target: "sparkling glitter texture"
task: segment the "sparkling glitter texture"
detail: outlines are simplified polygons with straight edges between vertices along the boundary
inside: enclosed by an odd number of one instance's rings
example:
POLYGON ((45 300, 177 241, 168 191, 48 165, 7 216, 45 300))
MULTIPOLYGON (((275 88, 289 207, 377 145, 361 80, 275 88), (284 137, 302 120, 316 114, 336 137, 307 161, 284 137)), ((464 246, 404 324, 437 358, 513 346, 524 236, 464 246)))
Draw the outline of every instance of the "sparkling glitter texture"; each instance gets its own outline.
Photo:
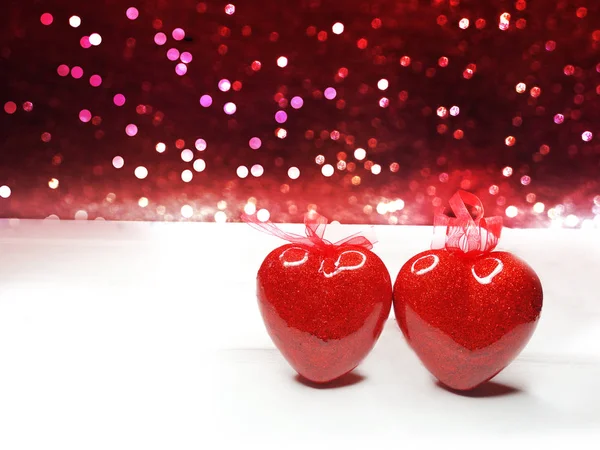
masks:
MULTIPOLYGON (((326 224, 318 219, 307 224, 307 237, 296 236, 281 232, 268 223, 262 225, 262 229, 293 242, 278 248, 269 254, 260 267, 257 278, 257 295, 260 310, 268 332, 276 346, 294 369, 305 378, 315 383, 325 383, 336 379, 353 370, 369 353, 378 339, 391 309, 392 297, 390 277, 382 261, 368 249, 372 246, 369 240, 361 236, 352 237, 335 245, 322 240, 326 224)), ((258 220, 245 218, 251 220, 261 228, 258 220)))
POLYGON ((414 1, 370 0, 284 2, 267 0, 258 7, 226 2, 84 2, 75 0, 9 1, 0 20, 4 32, 0 40, 1 134, 0 184, 14 188, 10 198, 0 200, 0 217, 72 218, 86 204, 87 218, 166 220, 180 220, 182 206, 193 206, 192 220, 236 219, 252 197, 276 221, 301 221, 309 206, 343 222, 431 224, 431 211, 459 187, 479 194, 490 213, 503 216, 509 226, 600 226, 600 210, 594 208, 593 199, 600 194, 600 144, 598 131, 600 104, 600 3, 593 1, 414 1), (187 183, 180 176, 195 163, 178 157, 201 136, 210 144, 203 156, 207 168, 187 183), (114 156, 122 156, 132 168, 144 165, 150 172, 142 182, 129 170, 117 170, 112 164, 114 156), (407 204, 402 210, 377 213, 377 207, 401 199, 407 204), (259 178, 238 175, 257 164, 265 170, 259 178), (215 216, 220 200, 228 203, 223 215, 215 216), (133 136, 123 131, 132 123, 139 129, 133 136), (51 178, 61 179, 57 189, 47 187, 51 178), (259 149, 247 145, 252 138, 261 139, 259 149), (154 152, 157 142, 164 142, 167 151, 154 152), (82 122, 77 115, 84 110, 92 114, 82 122), (546 206, 542 214, 533 208, 538 202, 546 206), (314 162, 318 154, 326 159, 321 165, 314 162), (149 199, 145 207, 138 206, 141 197, 149 199), (39 139, 44 132, 52 136, 52 140, 39 139))
MULTIPOLYGON (((499 230, 492 225, 495 218, 490 218, 488 223, 484 222, 481 204, 471 204, 477 215, 473 220, 463 202, 462 208, 452 208, 457 218, 436 219, 436 223, 444 223, 446 236, 443 248, 426 251, 413 256, 401 269, 394 284, 394 310, 400 327, 410 345, 426 367, 443 384, 455 390, 470 390, 489 380, 506 367, 522 350, 535 330, 542 308, 543 295, 541 283, 534 271, 524 262, 510 253, 492 251, 496 240, 489 245, 489 235, 495 233, 499 236, 499 230)), ((439 246, 435 235, 433 248, 439 246)))

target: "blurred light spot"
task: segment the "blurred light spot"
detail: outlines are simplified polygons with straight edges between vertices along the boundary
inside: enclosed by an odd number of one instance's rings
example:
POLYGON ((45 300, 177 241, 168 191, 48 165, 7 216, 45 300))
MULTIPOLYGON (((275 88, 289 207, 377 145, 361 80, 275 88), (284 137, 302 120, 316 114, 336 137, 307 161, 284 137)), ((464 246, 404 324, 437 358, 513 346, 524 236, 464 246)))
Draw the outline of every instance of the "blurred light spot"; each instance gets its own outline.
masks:
POLYGON ((89 110, 85 109, 83 110, 81 110, 79 114, 79 118, 83 123, 87 123, 91 120, 92 116, 91 112, 89 110))
POLYGON ((204 139, 200 138, 195 141, 195 147, 198 151, 202 151, 206 150, 207 146, 207 142, 204 139))
POLYGON ((221 211, 217 211, 214 215, 214 219, 216 223, 225 223, 227 220, 227 216, 225 212, 221 211))
POLYGON ((533 209, 534 213, 539 214, 543 213, 545 209, 545 207, 544 203, 540 202, 537 202, 533 207, 533 209))
POLYGON ((178 59, 179 59, 180 54, 178 50, 174 48, 172 48, 167 51, 167 58, 171 61, 175 61, 178 59))
POLYGON ((84 73, 82 68, 78 66, 76 66, 71 69, 71 75, 74 79, 78 79, 82 78, 84 73))
POLYGON ((287 114, 286 112, 281 110, 282 111, 278 111, 275 115, 275 121, 281 124, 286 122, 287 120, 287 114))
POLYGON ((145 179, 148 175, 148 171, 146 167, 142 166, 138 166, 134 171, 134 175, 139 179, 145 179))
POLYGON ((0 197, 4 199, 6 199, 10 197, 12 192, 9 186, 5 185, 1 185, 3 186, 0 186, 0 197))
POLYGON ((89 37, 87 36, 83 36, 80 40, 80 46, 85 49, 87 49, 91 47, 92 45, 90 42, 89 37))
POLYGON ((206 107, 204 108, 211 106, 212 104, 212 97, 209 95, 203 95, 202 97, 201 95, 200 102, 201 106, 206 107))
POLYGON ((227 4, 225 7, 225 13, 228 15, 233 15, 235 12, 235 5, 231 4, 227 4))
POLYGON ((161 46, 165 44, 167 42, 167 38, 166 34, 162 32, 157 32, 154 37, 154 41, 157 45, 161 46))
POLYGON ((134 124, 128 124, 126 127, 126 134, 131 137, 135 136, 138 132, 138 127, 134 124))
POLYGON ((280 56, 277 60, 277 65, 282 68, 286 67, 288 63, 288 59, 284 56, 280 56))
POLYGON ((379 101, 379 106, 382 108, 387 108, 389 105, 389 99, 385 97, 382 97, 379 101))
POLYGON ((119 156, 115 156, 112 161, 113 166, 117 169, 121 169, 124 165, 124 161, 123 157, 119 156))
POLYGON ((59 180, 55 178, 53 178, 49 180, 48 184, 49 188, 53 189, 57 189, 59 185, 59 180))
POLYGON ((74 216, 75 220, 87 220, 88 218, 88 213, 84 210, 78 210, 75 214, 74 216))
POLYGON ((251 215, 255 213, 256 211, 256 205, 253 203, 248 202, 244 207, 244 212, 249 215, 251 215))
POLYGON ((193 165, 193 169, 197 172, 201 172, 205 170, 206 168, 206 164, 204 160, 202 159, 198 159, 194 161, 193 165))
POLYGON ((288 177, 293 180, 298 179, 300 175, 300 170, 296 167, 292 167, 288 169, 288 177))
POLYGON ((507 166, 503 168, 502 172, 503 176, 508 177, 509 177, 513 174, 513 170, 512 167, 508 166, 507 166))
POLYGON ((253 176, 255 177, 259 177, 263 175, 264 173, 264 168, 260 164, 256 164, 252 166, 250 171, 253 176))
POLYGON ((514 146, 516 142, 516 138, 513 136, 509 136, 505 138, 505 145, 508 146, 514 146))
POLYGON ((380 79, 377 84, 378 89, 383 91, 389 88, 389 83, 387 79, 380 79))
POLYGON ((582 133, 582 140, 586 142, 587 142, 591 141, 593 137, 593 133, 590 131, 586 131, 582 133))
POLYGON ((177 74, 177 75, 182 76, 186 74, 188 69, 187 68, 186 64, 182 63, 178 63, 176 66, 175 71, 177 74))
POLYGON ((283 128, 277 128, 276 133, 275 131, 276 136, 280 139, 285 139, 287 136, 287 130, 283 128))
POLYGON ((322 168, 321 170, 322 174, 326 177, 329 177, 333 175, 334 173, 334 168, 333 166, 329 164, 325 164, 322 168))
POLYGON ((5 103, 4 107, 4 111, 8 114, 13 114, 16 112, 17 108, 17 106, 15 102, 9 101, 5 103))
POLYGON ((366 156, 366 150, 362 148, 357 148, 354 152, 354 158, 360 161, 364 159, 366 156))
POLYGON ((247 167, 245 166, 239 166, 236 171, 237 176, 240 178, 245 178, 249 175, 249 171, 247 167))
POLYGON ((181 176, 182 181, 187 183, 191 181, 193 178, 193 174, 191 170, 187 169, 186 169, 182 171, 181 176))
POLYGON ((448 111, 446 107, 440 106, 437 110, 437 115, 441 118, 446 118, 448 115, 448 111))
POLYGON ((95 87, 99 87, 102 83, 102 78, 98 75, 92 75, 89 81, 91 86, 95 87))
POLYGON ((526 84, 522 82, 521 82, 517 84, 515 89, 517 93, 521 94, 525 92, 526 90, 526 84))
POLYGON ((226 92, 230 90, 231 86, 231 82, 227 79, 221 79, 218 83, 218 87, 221 91, 226 92))
POLYGON ((518 208, 515 206, 511 206, 513 205, 506 207, 505 213, 507 217, 512 218, 516 217, 518 214, 518 208))
POLYGON ((133 20, 137 19, 139 17, 139 13, 138 9, 134 7, 129 7, 126 12, 126 17, 127 15, 128 19, 133 20))
POLYGON ((193 60, 192 54, 189 52, 183 52, 182 54, 181 52, 180 58, 183 63, 188 64, 193 60))
POLYGON ((138 205, 143 208, 147 207, 149 203, 149 202, 148 198, 144 197, 140 197, 138 201, 138 205))
POLYGON ((325 98, 329 99, 327 100, 332 100, 336 97, 337 93, 334 87, 329 87, 325 89, 324 94, 325 98))
POLYGON ((531 177, 526 175, 524 176, 522 176, 520 182, 521 180, 521 184, 525 186, 529 185, 531 182, 531 177))
POLYGON ((556 114, 554 117, 554 122, 557 124, 562 124, 564 121, 564 115, 562 114, 556 114))
POLYGON ((81 18, 78 16, 74 16, 76 15, 69 17, 69 22, 70 26, 74 28, 78 28, 81 24, 81 18))
POLYGON ((180 41, 184 39, 185 37, 185 32, 184 30, 180 28, 177 28, 173 30, 172 35, 173 39, 180 41))
POLYGON ((465 18, 462 18, 459 22, 459 27, 462 29, 466 29, 469 27, 470 23, 469 19, 465 18))
POLYGON ((338 22, 332 26, 332 30, 334 34, 338 35, 342 34, 344 30, 344 26, 342 23, 338 22))
POLYGON ((185 162, 190 162, 192 161, 194 156, 193 152, 189 149, 184 149, 181 153, 181 159, 185 162))
POLYGON ((185 218, 190 218, 192 217, 194 212, 192 206, 186 204, 182 206, 180 211, 182 216, 185 218))
POLYGON ((457 106, 452 106, 450 109, 450 114, 453 116, 458 116, 460 112, 460 108, 457 106))
POLYGON ((113 101, 115 105, 120 107, 124 105, 126 103, 126 99, 124 95, 122 94, 117 94, 113 97, 113 101))
POLYGON ((567 216, 564 222, 564 224, 568 227, 574 227, 578 225, 579 223, 579 219, 576 215, 572 214, 571 214, 567 216))
POLYGON ((53 18, 52 14, 48 13, 43 13, 40 18, 41 23, 46 26, 48 26, 52 24, 53 22, 53 18))
POLYGON ((254 137, 249 140, 249 146, 254 150, 256 150, 260 148, 262 144, 261 139, 257 137, 254 137))
POLYGON ((156 144, 155 148, 158 153, 162 153, 166 151, 166 146, 164 143, 160 142, 156 144))
POLYGON ((235 113, 237 109, 236 105, 232 102, 229 102, 225 104, 223 109, 226 114, 231 115, 235 113))
POLYGON ((371 170, 372 174, 377 175, 381 173, 381 166, 378 164, 374 164, 371 168, 371 170))
POLYGON ((270 214, 268 210, 266 209, 260 209, 257 213, 257 217, 259 221, 264 222, 268 221, 270 217, 270 214))
POLYGON ((298 96, 292 97, 291 104, 294 109, 299 109, 303 106, 303 102, 304 103, 302 98, 298 96))
POLYGON ((97 33, 92 33, 89 37, 89 41, 91 45, 95 46, 99 46, 102 42, 102 37, 97 33))

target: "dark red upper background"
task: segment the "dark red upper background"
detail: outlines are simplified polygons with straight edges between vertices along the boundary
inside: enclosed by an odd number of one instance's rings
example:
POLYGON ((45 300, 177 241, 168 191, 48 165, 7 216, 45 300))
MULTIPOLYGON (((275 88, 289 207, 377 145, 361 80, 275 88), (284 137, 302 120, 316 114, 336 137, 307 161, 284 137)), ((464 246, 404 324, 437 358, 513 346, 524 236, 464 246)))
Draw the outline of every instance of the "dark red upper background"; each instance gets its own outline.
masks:
POLYGON ((268 210, 272 221, 300 221, 309 208, 335 220, 360 223, 431 223, 434 206, 444 205, 458 187, 479 194, 489 215, 502 215, 509 226, 539 226, 600 227, 600 3, 591 0, 505 1, 500 0, 358 1, 353 0, 257 1, 226 1, 3 0, 0 17, 0 217, 103 218, 121 220, 238 220, 242 211, 268 210), (170 48, 190 53, 194 60, 186 64, 166 58, 170 48), (79 40, 98 32, 101 44, 84 49, 79 40), (60 65, 83 68, 81 79, 59 72, 60 65), (147 169, 148 177, 138 180, 134 171, 139 165, 147 169), (164 32, 168 40, 163 46, 155 43, 155 34, 164 32), (177 27, 185 31, 185 39, 176 41, 172 34, 177 27), (237 105, 234 115, 223 112, 228 101, 237 105), (102 82, 97 88, 89 83, 92 75, 100 75, 102 82), (117 107, 112 98, 123 93, 126 103, 117 107), (199 104, 203 94, 213 99, 209 108, 199 104), (230 90, 220 91, 219 80, 229 80, 230 90), (278 110, 287 113, 286 122, 275 121, 278 110), (75 29, 68 20, 77 15, 82 23, 75 29), (302 108, 293 108, 293 97, 303 98, 302 108), (127 136, 126 126, 136 125, 136 135, 127 136), (122 169, 112 163, 118 155, 125 161, 122 169), (260 138, 260 148, 251 148, 250 139, 260 138), (197 139, 207 142, 204 151, 196 148, 197 139), (159 141, 167 147, 162 154, 155 150, 159 141), (285 68, 277 64, 281 56, 288 58, 285 68))

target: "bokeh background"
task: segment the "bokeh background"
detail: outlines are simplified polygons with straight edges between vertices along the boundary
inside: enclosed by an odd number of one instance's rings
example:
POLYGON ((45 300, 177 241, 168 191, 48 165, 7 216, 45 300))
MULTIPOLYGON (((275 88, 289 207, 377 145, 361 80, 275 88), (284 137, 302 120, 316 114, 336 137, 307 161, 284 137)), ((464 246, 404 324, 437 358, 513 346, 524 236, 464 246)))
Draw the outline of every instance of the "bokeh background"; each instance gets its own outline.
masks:
POLYGON ((479 194, 489 215, 502 215, 507 226, 600 228, 600 3, 595 0, 264 0, 260 1, 132 0, 2 0, 0 12, 0 217, 69 219, 237 221, 243 211, 277 222, 298 222, 311 209, 332 219, 348 223, 429 224, 434 210, 460 188, 479 194))

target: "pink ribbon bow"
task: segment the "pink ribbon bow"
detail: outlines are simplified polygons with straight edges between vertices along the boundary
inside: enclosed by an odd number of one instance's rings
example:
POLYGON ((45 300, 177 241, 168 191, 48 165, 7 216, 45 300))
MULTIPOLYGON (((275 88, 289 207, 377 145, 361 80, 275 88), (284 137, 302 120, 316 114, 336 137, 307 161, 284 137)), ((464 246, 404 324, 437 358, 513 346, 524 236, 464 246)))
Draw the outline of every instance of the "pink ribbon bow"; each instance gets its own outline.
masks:
POLYGON ((432 243, 432 249, 445 248, 449 250, 457 250, 467 253, 480 253, 492 251, 498 243, 502 228, 502 218, 498 216, 483 219, 484 211, 483 205, 478 197, 465 191, 458 191, 448 202, 456 218, 450 217, 443 213, 443 207, 434 214, 434 237, 432 243), (473 218, 466 205, 472 206, 475 217, 473 218))
POLYGON ((301 246, 312 248, 322 253, 327 253, 336 247, 352 245, 361 247, 370 250, 377 241, 372 227, 365 231, 356 233, 339 241, 333 243, 323 238, 328 222, 326 218, 316 213, 305 214, 304 224, 306 228, 305 232, 306 236, 286 232, 280 229, 271 222, 260 222, 255 215, 242 214, 241 219, 254 228, 265 233, 281 238, 289 242, 297 244, 301 246))

